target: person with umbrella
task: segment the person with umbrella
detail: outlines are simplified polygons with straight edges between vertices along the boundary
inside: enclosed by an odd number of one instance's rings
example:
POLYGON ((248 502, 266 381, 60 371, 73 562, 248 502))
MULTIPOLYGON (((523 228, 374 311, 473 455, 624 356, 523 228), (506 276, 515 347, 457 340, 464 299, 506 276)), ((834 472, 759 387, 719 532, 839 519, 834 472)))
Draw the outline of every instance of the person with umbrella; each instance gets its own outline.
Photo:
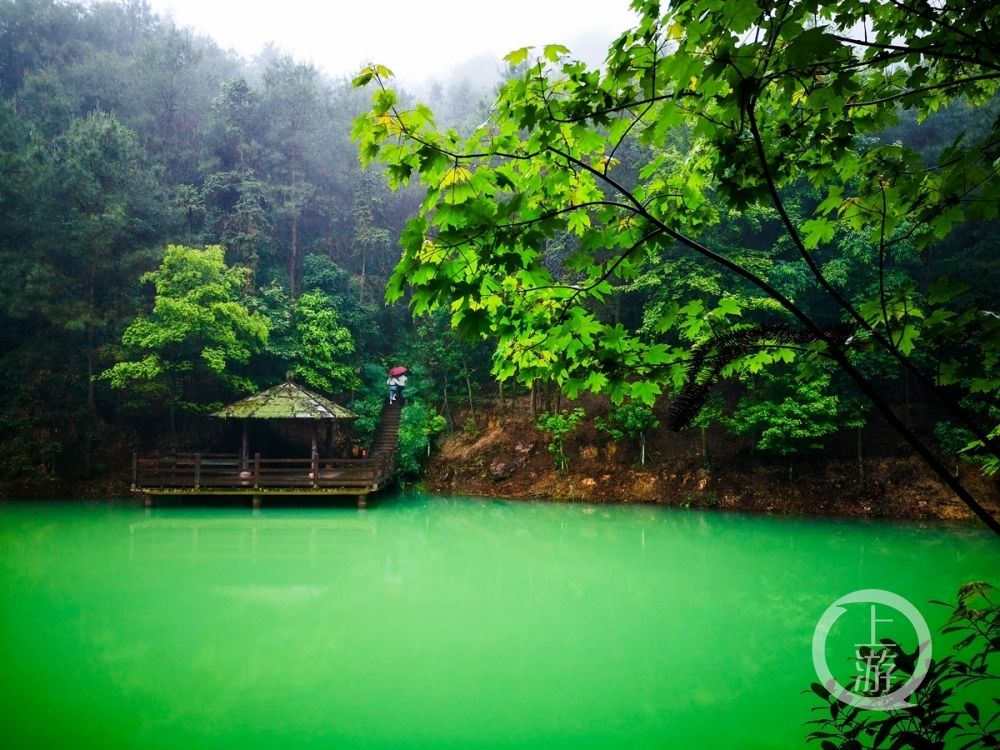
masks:
POLYGON ((407 380, 406 373, 409 369, 400 365, 389 370, 389 377, 387 381, 389 388, 389 399, 390 403, 394 402, 398 395, 401 399, 407 380))

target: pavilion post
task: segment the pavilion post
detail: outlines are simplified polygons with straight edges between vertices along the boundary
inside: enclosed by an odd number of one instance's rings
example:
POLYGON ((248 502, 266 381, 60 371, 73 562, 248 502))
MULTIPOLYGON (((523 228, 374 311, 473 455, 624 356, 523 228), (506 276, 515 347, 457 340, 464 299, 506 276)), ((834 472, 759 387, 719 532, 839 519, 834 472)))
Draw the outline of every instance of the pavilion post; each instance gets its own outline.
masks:
POLYGON ((246 471, 248 467, 249 453, 249 446, 248 435, 247 420, 242 420, 242 435, 241 452, 240 467, 241 471, 246 471))

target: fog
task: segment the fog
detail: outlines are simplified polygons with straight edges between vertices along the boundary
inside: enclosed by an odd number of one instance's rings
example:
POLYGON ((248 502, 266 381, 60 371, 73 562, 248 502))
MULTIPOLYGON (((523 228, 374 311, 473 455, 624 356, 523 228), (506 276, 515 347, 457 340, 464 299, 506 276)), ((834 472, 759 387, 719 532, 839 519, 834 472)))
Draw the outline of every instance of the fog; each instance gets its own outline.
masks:
POLYGON ((310 62, 332 77, 349 76, 366 63, 376 62, 389 66, 406 86, 413 88, 458 75, 477 86, 491 82, 505 53, 520 47, 553 43, 567 44, 579 58, 600 63, 609 41, 635 19, 627 0, 547 0, 541 3, 528 0, 513 0, 500 4, 483 0, 446 0, 441 2, 390 0, 374 5, 351 2, 317 2, 313 0, 249 0, 241 3, 234 19, 233 3, 201 0, 151 0, 150 7, 159 14, 172 16, 176 23, 213 38, 223 49, 231 49, 250 60, 270 43, 302 62, 310 62))

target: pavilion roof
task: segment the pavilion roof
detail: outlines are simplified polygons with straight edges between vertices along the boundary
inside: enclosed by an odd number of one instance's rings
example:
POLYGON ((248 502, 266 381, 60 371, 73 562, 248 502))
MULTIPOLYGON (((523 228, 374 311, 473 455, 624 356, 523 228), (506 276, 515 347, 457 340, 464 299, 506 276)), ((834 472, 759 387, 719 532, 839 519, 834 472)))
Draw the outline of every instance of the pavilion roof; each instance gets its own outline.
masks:
POLYGON ((356 419, 359 415, 325 397, 289 380, 266 390, 229 405, 211 415, 215 417, 238 419, 278 419, 345 420, 356 419))

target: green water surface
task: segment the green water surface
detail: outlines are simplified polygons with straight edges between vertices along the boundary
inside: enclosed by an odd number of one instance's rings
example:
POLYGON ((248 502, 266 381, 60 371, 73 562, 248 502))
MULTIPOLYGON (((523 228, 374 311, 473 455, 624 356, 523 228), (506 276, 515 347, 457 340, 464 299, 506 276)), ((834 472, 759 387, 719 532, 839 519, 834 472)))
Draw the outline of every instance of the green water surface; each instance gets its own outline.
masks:
MULTIPOLYGON (((815 678, 810 651, 815 624, 832 601, 858 588, 888 589, 915 603, 936 634, 947 613, 927 600, 952 600, 960 583, 1000 573, 1000 543, 978 527, 758 517, 654 508, 514 503, 421 496, 387 497, 367 509, 142 509, 123 505, 0 504, 0 748, 242 748, 802 748, 814 696, 801 694, 815 678)), ((838 622, 844 643, 867 632, 866 620, 838 622)))

